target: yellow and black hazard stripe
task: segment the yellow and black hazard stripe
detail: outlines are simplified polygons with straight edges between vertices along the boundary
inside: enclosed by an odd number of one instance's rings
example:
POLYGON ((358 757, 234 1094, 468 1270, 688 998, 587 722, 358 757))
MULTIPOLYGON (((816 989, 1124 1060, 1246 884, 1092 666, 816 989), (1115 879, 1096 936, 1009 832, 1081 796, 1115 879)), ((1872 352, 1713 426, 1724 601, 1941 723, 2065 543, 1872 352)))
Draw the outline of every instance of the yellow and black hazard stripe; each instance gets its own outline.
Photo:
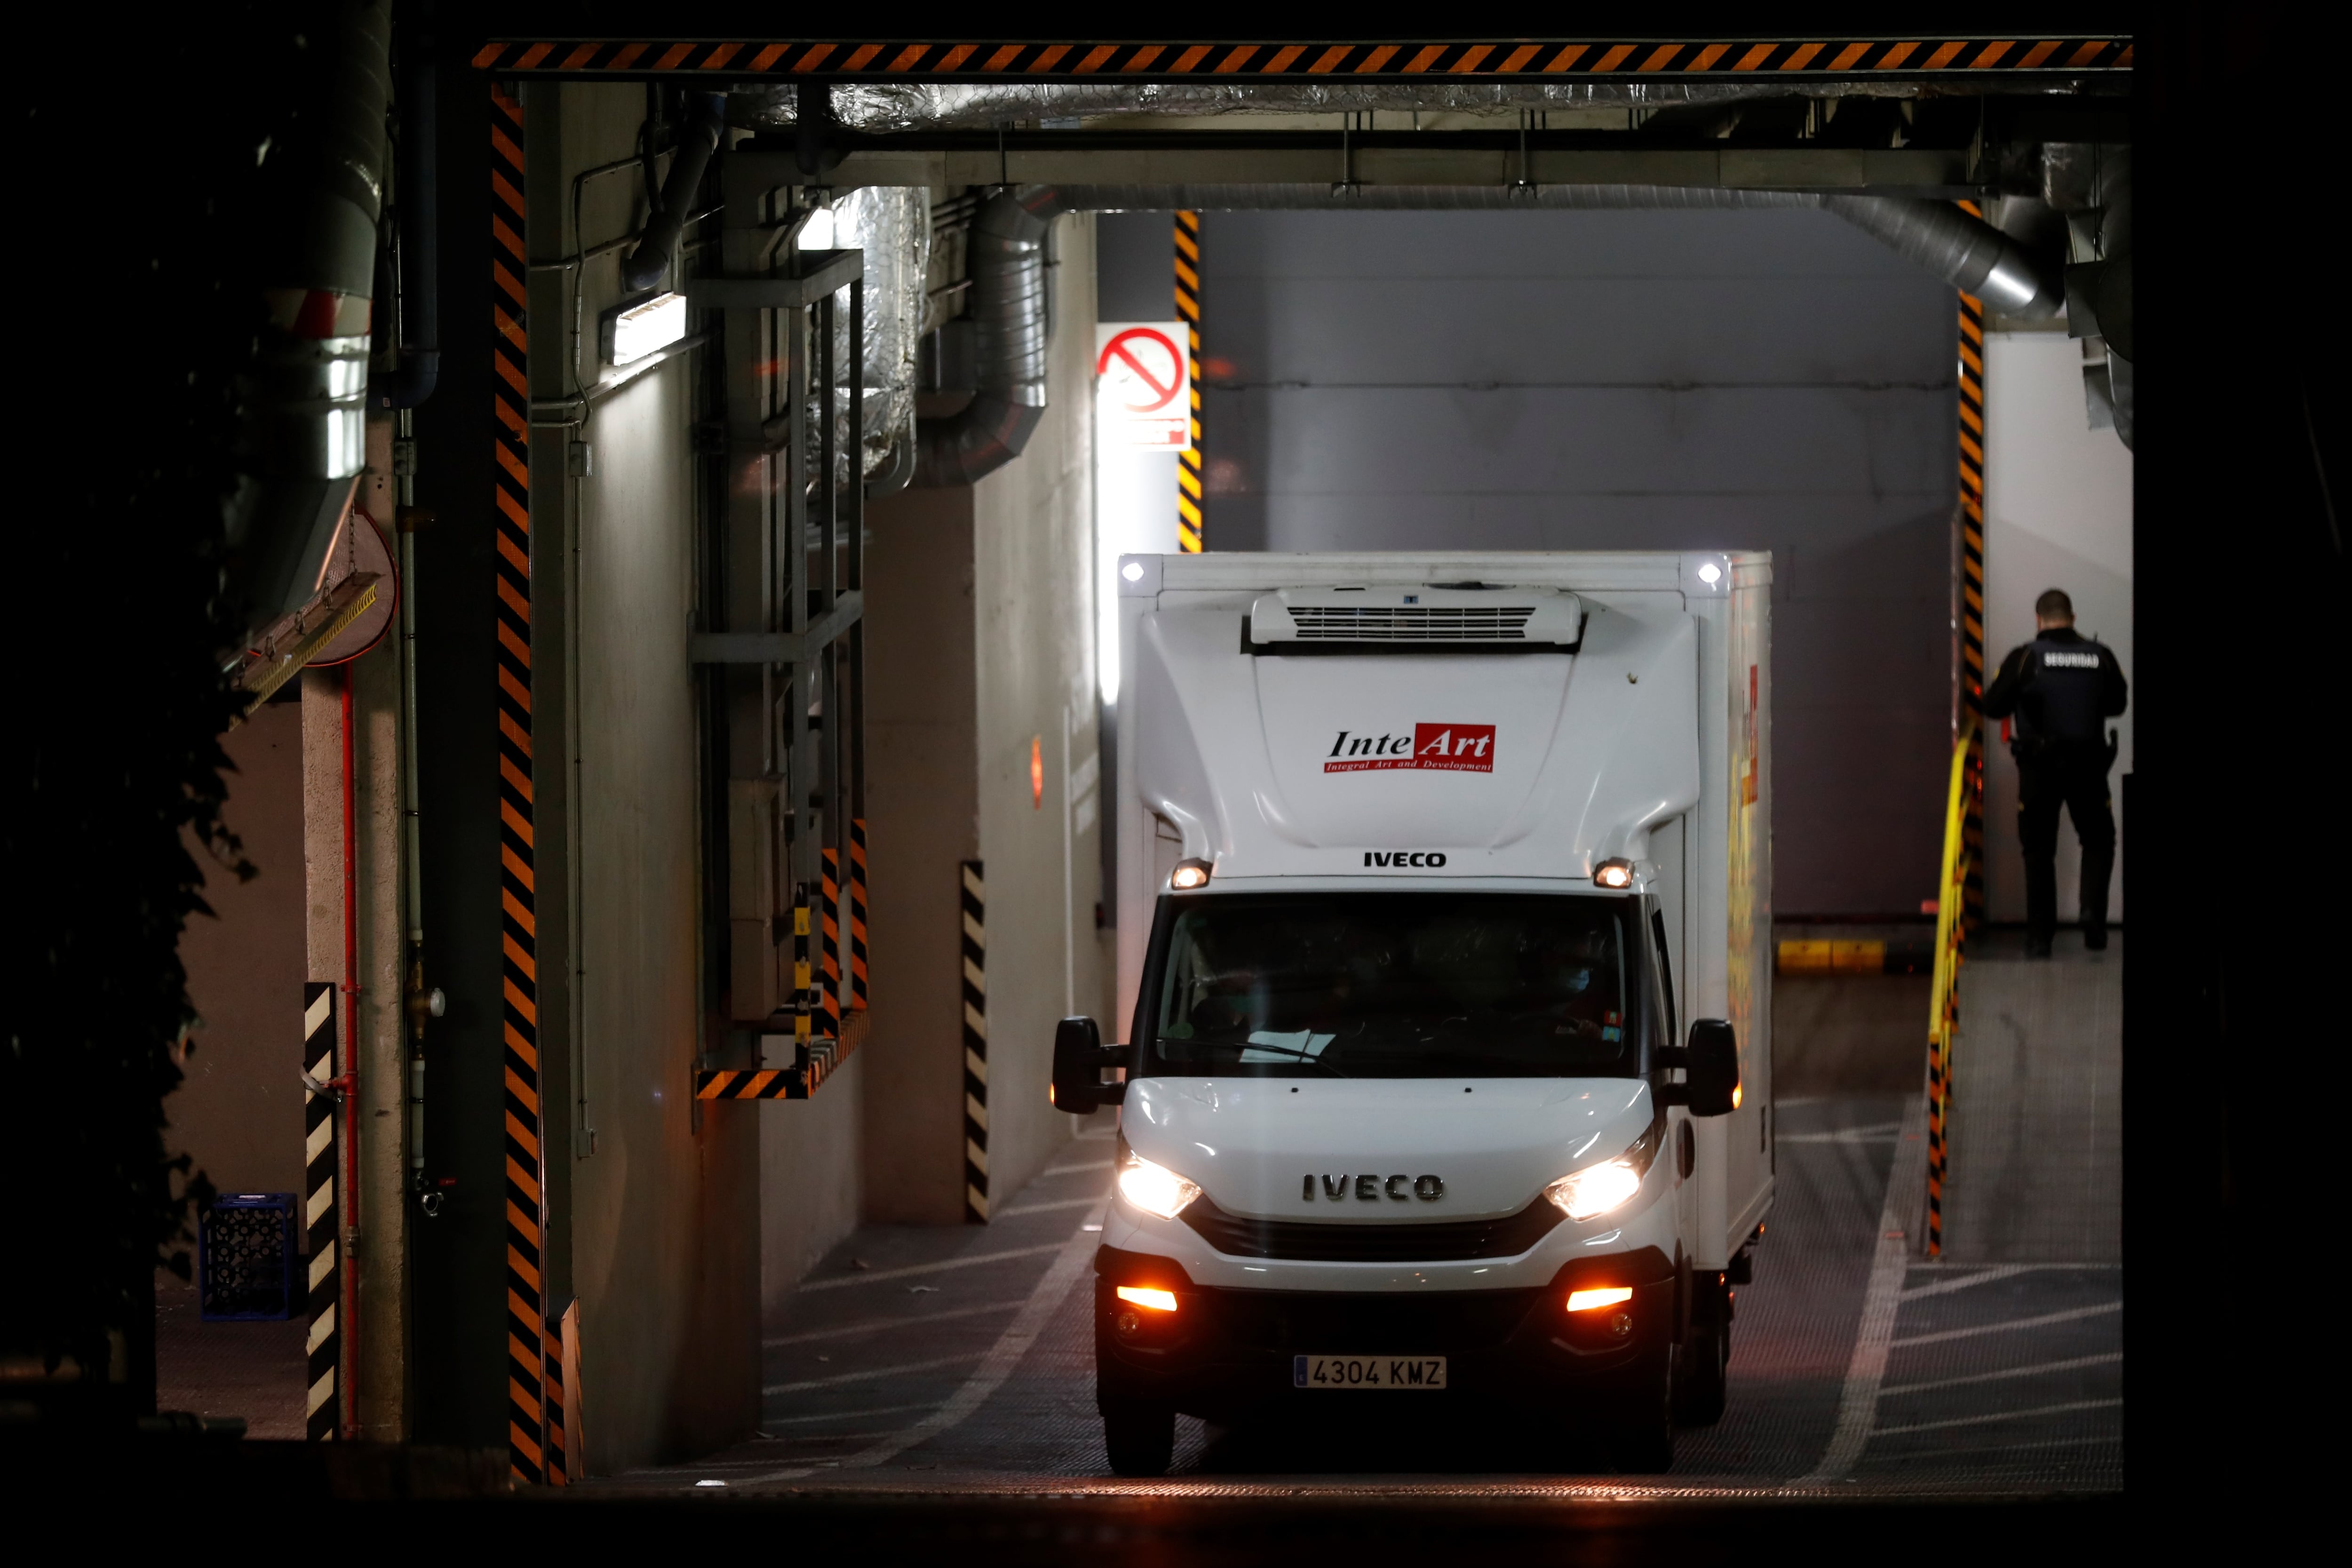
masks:
POLYGON ((567 1446, 566 1413, 569 1394, 562 1351, 561 1318, 550 1318, 543 1326, 543 1399, 545 1439, 543 1470, 545 1483, 555 1488, 568 1485, 572 1467, 567 1446))
POLYGON ((988 1147, 985 893, 982 863, 974 859, 961 864, 962 1035, 964 1047, 966 1220, 971 1223, 986 1223, 989 1217, 988 1147))
POLYGON ((849 895, 849 939, 846 956, 849 969, 849 996, 847 1005, 850 1011, 864 1011, 867 1005, 866 863, 866 824, 863 818, 854 818, 851 826, 849 895))
POLYGON ((1172 42, 746 39, 722 40, 495 40, 479 46, 472 62, 483 70, 600 77, 679 74, 701 79, 803 76, 969 80, 1243 80, 1435 77, 1458 80, 1731 78, 1780 80, 1940 79, 1988 72, 2008 77, 2069 77, 2131 69, 2133 43, 2120 36, 1997 37, 1756 39, 1626 39, 1172 42))
POLYGON ((696 1098, 708 1100, 806 1100, 863 1043, 868 1031, 867 1015, 861 1011, 848 1015, 838 1037, 818 1037, 796 1042, 793 1067, 698 1070, 695 1082, 696 1098))
MULTIPOLYGON (((1957 381, 1958 386, 1958 476, 1959 504, 1959 638, 1961 720, 1980 716, 1985 679, 1984 615, 1985 385, 1983 304, 1977 296, 1958 294, 1957 381)), ((1962 847, 1966 868, 1963 888, 1964 924, 1972 928, 1982 917, 1984 896, 1981 868, 1983 751, 1982 724, 1969 724, 1969 753, 1966 768, 1962 847)), ((1965 200, 1958 205, 1971 216, 1982 216, 1978 204, 1965 200)))
POLYGON ((503 89, 493 88, 490 141, 494 497, 502 943, 509 1467, 516 1480, 535 1485, 545 1476, 542 1134, 537 1000, 531 655, 531 533, 530 502, 525 168, 521 104, 503 89))
POLYGON ((750 1069, 706 1069, 697 1072, 696 1096, 702 1100, 805 1099, 805 1080, 797 1068, 750 1069))
POLYGON ((829 847, 821 850, 820 925, 817 972, 819 989, 816 1034, 838 1039, 841 1026, 840 903, 839 850, 829 847))
POLYGON ((1174 220, 1174 304, 1187 331, 1190 443, 1179 455, 1178 543, 1182 552, 1200 552, 1203 547, 1202 441, 1201 371, 1199 213, 1190 210, 1179 210, 1174 220))
POLYGON ((305 1223, 307 1237, 307 1348, 306 1436, 312 1441, 330 1441, 340 1436, 341 1393, 339 1310, 342 1279, 338 1195, 338 1105, 335 1091, 326 1087, 335 1078, 338 1005, 333 983, 306 982, 303 988, 304 1017, 303 1072, 310 1085, 305 1102, 305 1223))

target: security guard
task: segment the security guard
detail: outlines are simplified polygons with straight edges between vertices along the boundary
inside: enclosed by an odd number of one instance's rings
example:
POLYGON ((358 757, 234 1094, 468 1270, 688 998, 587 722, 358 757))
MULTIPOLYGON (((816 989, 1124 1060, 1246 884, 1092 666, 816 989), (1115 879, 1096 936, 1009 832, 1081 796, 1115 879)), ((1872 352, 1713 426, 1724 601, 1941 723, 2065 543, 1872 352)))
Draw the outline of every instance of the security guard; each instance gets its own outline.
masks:
POLYGON ((2106 947, 2106 902, 2116 837, 2107 776, 2116 755, 2116 742, 2104 721, 2125 711, 2127 682, 2111 649, 2075 632, 2070 596, 2053 587, 2035 601, 2037 637, 2009 654, 1983 700, 1983 712, 1990 719, 2015 719, 2011 746, 2019 769, 2019 825, 2026 867, 2028 957, 2049 957, 2056 921, 2056 854, 2060 806, 2065 805, 2081 845, 2081 917, 2085 947, 2097 952, 2106 947))

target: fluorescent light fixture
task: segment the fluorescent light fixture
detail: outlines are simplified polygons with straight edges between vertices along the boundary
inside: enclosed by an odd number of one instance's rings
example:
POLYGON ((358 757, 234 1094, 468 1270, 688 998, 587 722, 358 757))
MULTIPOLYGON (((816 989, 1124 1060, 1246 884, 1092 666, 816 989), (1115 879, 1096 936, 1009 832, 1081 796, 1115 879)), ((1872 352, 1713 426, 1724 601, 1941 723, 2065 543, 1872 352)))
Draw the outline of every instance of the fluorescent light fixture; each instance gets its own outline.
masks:
POLYGON ((687 300, 684 294, 673 291, 656 294, 605 312, 603 321, 603 346, 605 362, 617 368, 644 358, 684 339, 688 333, 687 300))

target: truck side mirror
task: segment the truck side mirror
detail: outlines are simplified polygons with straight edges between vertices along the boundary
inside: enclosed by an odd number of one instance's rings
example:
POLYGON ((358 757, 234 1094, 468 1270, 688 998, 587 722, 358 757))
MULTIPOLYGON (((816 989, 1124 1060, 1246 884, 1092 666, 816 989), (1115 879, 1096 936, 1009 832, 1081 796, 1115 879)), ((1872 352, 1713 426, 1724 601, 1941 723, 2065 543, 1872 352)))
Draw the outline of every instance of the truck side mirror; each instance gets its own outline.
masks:
POLYGON ((1097 1024, 1091 1016, 1080 1016, 1062 1019, 1055 1030, 1049 1098, 1055 1109, 1084 1115, 1104 1105, 1123 1102, 1125 1085, 1101 1083, 1101 1068, 1127 1066, 1129 1054, 1122 1046, 1103 1047, 1097 1024))
POLYGON ((1685 1097, 1692 1114, 1699 1116, 1725 1115, 1736 1109, 1739 1100, 1740 1078, 1737 1039, 1732 1025, 1722 1019, 1701 1019, 1693 1021, 1687 1038, 1685 1097))

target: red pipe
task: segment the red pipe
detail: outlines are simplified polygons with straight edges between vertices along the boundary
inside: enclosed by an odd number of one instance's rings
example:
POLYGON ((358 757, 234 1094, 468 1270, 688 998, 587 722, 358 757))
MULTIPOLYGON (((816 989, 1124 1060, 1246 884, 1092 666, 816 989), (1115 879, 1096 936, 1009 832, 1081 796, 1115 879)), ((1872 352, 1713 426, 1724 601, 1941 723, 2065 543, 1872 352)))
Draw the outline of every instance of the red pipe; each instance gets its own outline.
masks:
MULTIPOLYGON (((348 667, 341 682, 343 906, 344 921, 345 1071, 350 1086, 342 1100, 344 1162, 342 1205, 346 1237, 356 1234, 360 1221, 358 1170, 359 1107, 358 949, 355 860, 355 759, 352 680, 348 667)), ((344 1437, 352 1441, 360 1436, 358 1381, 355 1375, 360 1356, 358 1259, 345 1245, 346 1266, 341 1271, 344 1366, 340 1380, 345 1394, 344 1437)))

